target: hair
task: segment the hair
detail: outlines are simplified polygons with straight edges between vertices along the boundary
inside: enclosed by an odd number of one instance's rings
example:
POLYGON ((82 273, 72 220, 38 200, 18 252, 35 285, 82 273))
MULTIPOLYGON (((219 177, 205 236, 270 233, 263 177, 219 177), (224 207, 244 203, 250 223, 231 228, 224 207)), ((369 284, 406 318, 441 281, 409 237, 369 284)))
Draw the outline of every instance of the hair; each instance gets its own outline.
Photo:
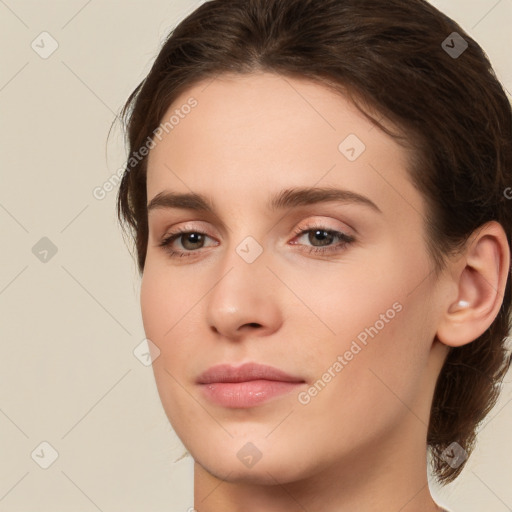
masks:
MULTIPOLYGON (((501 224, 511 247, 512 217, 506 191, 512 183, 512 112, 511 105, 483 49, 456 23, 424 0, 210 0, 200 6, 171 31, 146 77, 130 95, 122 110, 129 150, 132 155, 152 139, 164 115, 175 99, 192 86, 225 73, 240 74, 266 72, 311 80, 345 94, 364 115, 403 146, 411 148, 409 178, 424 197, 428 214, 424 219, 426 244, 436 275, 445 267, 448 256, 463 248, 473 232, 492 219, 501 224), (442 43, 456 31, 469 45, 460 56, 449 54, 442 43), (385 117, 398 129, 393 131, 380 122, 385 117)), ((434 476, 442 485, 451 482, 461 473, 467 459, 455 468, 445 462, 444 451, 455 441, 470 455, 474 448, 478 428, 498 399, 503 379, 512 361, 505 341, 511 328, 511 281, 509 273, 500 310, 491 326, 473 342, 450 350, 436 383, 428 428, 427 441, 434 476)), ((147 156, 126 166, 117 197, 117 214, 125 233, 127 226, 136 248, 139 274, 143 274, 148 238, 146 174, 147 156)))

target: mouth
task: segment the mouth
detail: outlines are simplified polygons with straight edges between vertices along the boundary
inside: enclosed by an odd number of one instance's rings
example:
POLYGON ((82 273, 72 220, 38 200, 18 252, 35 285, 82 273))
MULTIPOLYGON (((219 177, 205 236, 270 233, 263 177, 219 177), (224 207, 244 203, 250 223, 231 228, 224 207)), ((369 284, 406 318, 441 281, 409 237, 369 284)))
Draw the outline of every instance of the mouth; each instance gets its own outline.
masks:
POLYGON ((268 401, 272 398, 288 393, 295 390, 306 382, 303 378, 291 375, 274 367, 252 363, 247 363, 239 367, 223 364, 212 367, 198 377, 197 382, 201 387, 203 394, 209 401, 226 408, 250 408, 268 401))

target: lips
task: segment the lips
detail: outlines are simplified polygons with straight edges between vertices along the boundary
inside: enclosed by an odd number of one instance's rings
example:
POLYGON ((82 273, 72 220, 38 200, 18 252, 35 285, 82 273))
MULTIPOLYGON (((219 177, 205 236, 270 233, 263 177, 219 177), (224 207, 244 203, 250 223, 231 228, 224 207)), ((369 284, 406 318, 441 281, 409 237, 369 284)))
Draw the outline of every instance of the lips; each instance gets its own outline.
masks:
POLYGON ((203 394, 207 399, 217 405, 228 408, 250 408, 283 394, 289 393, 305 383, 304 379, 292 375, 273 367, 252 363, 247 363, 237 368, 227 364, 219 365, 212 367, 198 377, 197 382, 200 386, 203 394))
POLYGON ((219 365, 212 367, 200 375, 196 382, 201 384, 220 383, 237 383, 258 380, 262 380, 288 382, 305 382, 304 379, 290 375, 280 370, 270 366, 253 363, 247 363, 237 368, 227 364, 219 365))

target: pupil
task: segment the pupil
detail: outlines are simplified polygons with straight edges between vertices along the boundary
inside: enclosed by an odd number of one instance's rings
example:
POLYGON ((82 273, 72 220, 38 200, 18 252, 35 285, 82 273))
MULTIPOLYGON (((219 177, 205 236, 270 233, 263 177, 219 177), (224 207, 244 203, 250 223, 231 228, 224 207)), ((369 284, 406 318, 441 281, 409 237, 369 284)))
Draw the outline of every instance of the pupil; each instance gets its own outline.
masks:
POLYGON ((333 237, 327 231, 323 230, 317 230, 313 232, 313 237, 318 237, 316 241, 318 241, 319 238, 321 242, 325 240, 330 238, 328 237, 333 237))
POLYGON ((186 242, 186 244, 196 244, 200 242, 201 240, 202 235, 201 234, 193 233, 189 233, 185 240, 186 242))

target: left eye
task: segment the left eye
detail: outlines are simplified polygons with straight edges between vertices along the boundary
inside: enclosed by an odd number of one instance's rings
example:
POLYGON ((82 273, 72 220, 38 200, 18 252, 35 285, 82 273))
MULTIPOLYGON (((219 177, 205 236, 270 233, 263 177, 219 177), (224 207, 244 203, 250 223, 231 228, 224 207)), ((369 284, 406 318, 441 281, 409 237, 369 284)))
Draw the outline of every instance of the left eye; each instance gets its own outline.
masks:
MULTIPOLYGON (((345 233, 339 231, 327 229, 321 226, 317 226, 304 229, 298 229, 295 233, 295 238, 301 238, 308 234, 308 241, 313 245, 305 249, 301 249, 309 253, 314 253, 321 254, 331 252, 339 252, 349 244, 355 241, 354 237, 345 233), (339 243, 333 246, 332 242, 338 238, 339 243), (321 244, 318 246, 314 245, 317 241, 321 244)), ((160 247, 164 247, 171 257, 184 257, 193 256, 190 253, 196 252, 204 242, 205 237, 209 238, 207 234, 197 231, 186 231, 184 230, 171 233, 164 237, 159 244, 160 247), (186 250, 176 250, 172 248, 172 244, 177 239, 181 240, 182 246, 186 250)), ((296 242, 291 242, 292 245, 303 245, 296 242)))
MULTIPOLYGON (((161 246, 170 246, 172 242, 178 238, 181 238, 181 242, 185 240, 186 244, 190 244, 192 245, 200 243, 207 235, 203 233, 192 231, 187 232, 184 231, 171 234, 162 241, 161 246)), ((188 249, 195 249, 198 247, 188 247, 188 249)))
MULTIPOLYGON (((355 241, 355 237, 339 231, 327 229, 322 226, 317 226, 304 229, 300 229, 295 233, 299 236, 295 238, 300 238, 307 235, 307 240, 314 245, 304 249, 307 253, 320 254, 324 254, 341 251, 348 245, 355 241), (337 238, 339 241, 338 245, 331 245, 330 243, 337 238), (315 246, 314 242, 320 241, 320 246, 315 246)), ((291 243, 296 246, 296 241, 291 243)))

